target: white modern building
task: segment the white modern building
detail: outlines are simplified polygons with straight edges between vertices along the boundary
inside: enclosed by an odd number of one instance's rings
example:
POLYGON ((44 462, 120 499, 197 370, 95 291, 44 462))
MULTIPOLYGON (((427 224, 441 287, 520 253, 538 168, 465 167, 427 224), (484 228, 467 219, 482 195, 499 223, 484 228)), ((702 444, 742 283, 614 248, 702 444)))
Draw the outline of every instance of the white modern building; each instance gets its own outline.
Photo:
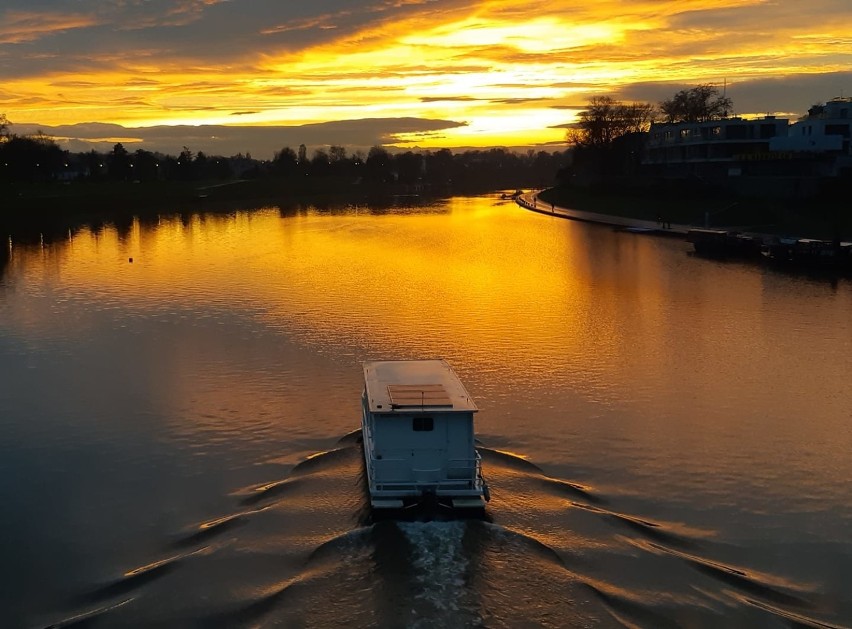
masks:
MULTIPOLYGON (((786 135, 773 138, 770 143, 770 151, 805 153, 829 153, 838 156, 852 156, 852 147, 849 142, 852 135, 852 98, 835 98, 823 104, 813 105, 807 114, 788 127, 786 135)), ((841 163, 848 160, 840 160, 841 163)))

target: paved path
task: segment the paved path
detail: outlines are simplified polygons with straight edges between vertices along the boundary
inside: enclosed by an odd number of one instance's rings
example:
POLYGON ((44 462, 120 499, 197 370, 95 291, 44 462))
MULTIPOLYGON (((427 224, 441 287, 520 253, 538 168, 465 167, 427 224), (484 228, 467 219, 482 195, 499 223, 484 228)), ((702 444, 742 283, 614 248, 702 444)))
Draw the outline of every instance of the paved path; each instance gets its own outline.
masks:
POLYGON ((663 227, 659 222, 611 215, 577 210, 552 205, 536 198, 538 193, 529 192, 516 197, 516 201, 521 207, 544 214, 575 220, 605 224, 625 228, 631 228, 652 231, 661 235, 668 235, 684 237, 690 229, 694 229, 696 226, 668 223, 663 227))

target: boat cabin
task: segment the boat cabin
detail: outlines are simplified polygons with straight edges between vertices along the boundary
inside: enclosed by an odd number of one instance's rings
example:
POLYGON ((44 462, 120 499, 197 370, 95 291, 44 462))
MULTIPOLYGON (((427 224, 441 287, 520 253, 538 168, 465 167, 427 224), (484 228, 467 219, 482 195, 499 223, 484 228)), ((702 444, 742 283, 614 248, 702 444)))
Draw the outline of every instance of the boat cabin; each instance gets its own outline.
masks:
POLYGON ((461 509, 483 509, 488 496, 488 489, 482 478, 480 457, 475 447, 473 417, 477 407, 450 365, 444 360, 390 360, 364 362, 365 387, 362 397, 362 428, 364 453, 371 504, 374 509, 398 509, 421 503, 430 499, 446 506, 461 509))

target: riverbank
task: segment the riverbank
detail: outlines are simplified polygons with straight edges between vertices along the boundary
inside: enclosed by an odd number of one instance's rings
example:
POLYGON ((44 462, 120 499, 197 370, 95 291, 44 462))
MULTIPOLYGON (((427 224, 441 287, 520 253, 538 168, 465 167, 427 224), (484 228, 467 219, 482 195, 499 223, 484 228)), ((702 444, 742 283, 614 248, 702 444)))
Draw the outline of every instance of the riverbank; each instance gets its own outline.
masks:
POLYGON ((633 217, 579 210, 565 207, 546 201, 543 193, 530 192, 515 196, 516 203, 526 209, 543 214, 574 220, 603 224, 626 229, 651 232, 658 235, 666 235, 684 237, 693 226, 665 221, 658 219, 653 221, 633 217))
POLYGON ((682 191, 627 191, 554 187, 537 192, 538 203, 545 208, 554 207, 599 217, 581 219, 620 225, 627 225, 623 219, 635 226, 659 227, 665 224, 677 225, 679 231, 697 227, 705 227, 753 233, 831 239, 840 234, 842 240, 852 240, 852 214, 842 200, 830 196, 804 200, 786 199, 747 199, 718 194, 692 194, 682 191))
POLYGON ((714 257, 752 259, 793 270, 829 274, 834 277, 852 274, 852 243, 842 241, 839 232, 834 239, 785 238, 776 233, 733 228, 729 226, 717 226, 714 231, 705 230, 691 231, 701 226, 672 222, 665 218, 659 218, 655 221, 632 217, 592 212, 563 207, 547 201, 544 193, 530 192, 517 195, 513 198, 519 206, 528 210, 551 216, 579 221, 597 223, 633 232, 659 236, 685 238, 693 242, 697 253, 714 257))
MULTIPOLYGON (((439 186, 408 186, 390 183, 367 182, 339 177, 266 177, 257 179, 172 182, 143 182, 76 181, 69 183, 7 184, 0 186, 0 232, 5 235, 24 232, 61 232, 80 224, 118 222, 167 214, 203 212, 227 212, 275 205, 285 211, 307 204, 322 208, 343 205, 368 205, 379 208, 392 205, 404 196, 413 204, 447 196, 488 192, 479 188, 439 186)), ((680 233, 691 227, 710 227, 751 233, 832 239, 839 233, 842 240, 852 240, 852 214, 842 202, 831 198, 800 201, 738 199, 717 194, 698 194, 685 191, 614 190, 555 187, 539 191, 536 197, 543 210, 552 206, 571 218, 631 227, 663 228, 670 224, 670 233, 680 233)))

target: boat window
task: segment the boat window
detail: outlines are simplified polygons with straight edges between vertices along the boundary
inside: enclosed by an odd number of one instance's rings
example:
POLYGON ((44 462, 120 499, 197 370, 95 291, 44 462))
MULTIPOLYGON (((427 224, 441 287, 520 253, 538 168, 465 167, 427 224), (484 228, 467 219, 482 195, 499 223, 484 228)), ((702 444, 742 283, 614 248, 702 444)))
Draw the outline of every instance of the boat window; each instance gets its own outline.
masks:
POLYGON ((432 431, 434 427, 433 417, 413 417, 413 431, 432 431))

